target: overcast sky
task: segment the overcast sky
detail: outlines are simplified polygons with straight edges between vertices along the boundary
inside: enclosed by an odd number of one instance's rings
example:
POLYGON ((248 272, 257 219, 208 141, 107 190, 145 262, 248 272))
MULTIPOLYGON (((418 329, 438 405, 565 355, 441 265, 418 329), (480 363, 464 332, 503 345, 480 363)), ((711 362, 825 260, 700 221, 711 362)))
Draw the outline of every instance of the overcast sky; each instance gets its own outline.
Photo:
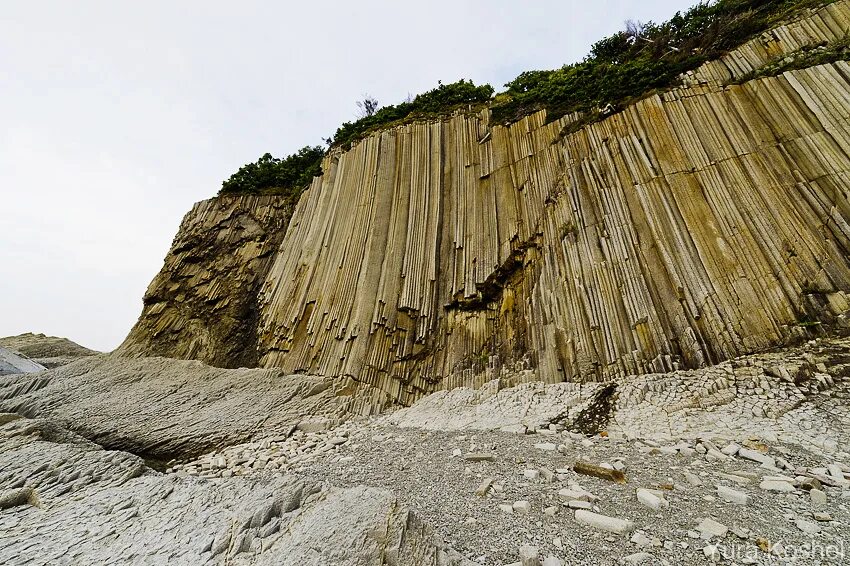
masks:
POLYGON ((460 77, 491 84, 498 90, 523 70, 553 68, 581 59, 595 41, 622 28, 626 19, 662 21, 696 0, 421 1, 414 3, 391 1, 216 2, 161 1, 123 2, 5 0, 0 17, 0 336, 32 331, 68 337, 88 347, 109 351, 120 343, 140 313, 143 292, 160 267, 181 219, 194 202, 213 196, 230 173, 268 151, 279 157, 332 135, 339 123, 355 117, 355 101, 367 92, 386 105, 460 77))

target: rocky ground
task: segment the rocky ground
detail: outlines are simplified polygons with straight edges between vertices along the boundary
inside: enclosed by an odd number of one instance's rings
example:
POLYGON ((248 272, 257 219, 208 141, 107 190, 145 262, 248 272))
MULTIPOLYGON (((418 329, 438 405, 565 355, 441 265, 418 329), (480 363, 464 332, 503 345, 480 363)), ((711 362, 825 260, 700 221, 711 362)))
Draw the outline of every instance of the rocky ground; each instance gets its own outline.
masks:
POLYGON ((543 564, 850 564, 850 378, 850 339, 813 341, 800 347, 746 357, 701 370, 630 378, 614 384, 531 384, 437 393, 406 409, 369 417, 381 404, 373 392, 358 392, 352 385, 261 370, 222 370, 195 363, 161 359, 124 360, 101 356, 37 375, 5 377, 0 382, 0 409, 31 417, 6 422, 0 432, 0 564, 86 563, 379 564, 543 564), (135 455, 101 448, 98 444, 178 457, 154 471, 135 455))

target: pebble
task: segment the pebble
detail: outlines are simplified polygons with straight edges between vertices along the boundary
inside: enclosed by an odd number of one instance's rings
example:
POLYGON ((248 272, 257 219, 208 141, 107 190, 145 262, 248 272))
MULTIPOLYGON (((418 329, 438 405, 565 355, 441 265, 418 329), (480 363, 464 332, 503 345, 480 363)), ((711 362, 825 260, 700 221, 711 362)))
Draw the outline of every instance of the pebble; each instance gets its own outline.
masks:
POLYGON ((531 510, 531 506, 530 502, 524 500, 520 500, 515 502, 512 507, 514 511, 520 514, 529 514, 531 510))
POLYGON ((797 528, 807 534, 816 534, 821 531, 821 527, 815 523, 802 519, 797 519, 795 522, 797 528))

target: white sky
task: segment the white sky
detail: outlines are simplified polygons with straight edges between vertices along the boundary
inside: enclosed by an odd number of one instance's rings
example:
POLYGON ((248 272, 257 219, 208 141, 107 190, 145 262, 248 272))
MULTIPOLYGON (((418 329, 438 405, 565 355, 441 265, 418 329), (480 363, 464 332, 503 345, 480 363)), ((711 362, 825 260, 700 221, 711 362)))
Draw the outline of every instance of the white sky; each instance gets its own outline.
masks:
POLYGON ((127 2, 4 0, 0 6, 0 336, 32 331, 68 337, 88 347, 107 351, 118 345, 140 314, 143 291, 160 267, 181 219, 194 202, 213 196, 230 173, 268 151, 279 157, 332 135, 340 123, 355 118, 355 101, 367 92, 386 105, 461 77, 492 84, 497 91, 523 70, 554 68, 582 58, 594 42, 621 29, 626 19, 663 21, 697 0, 594 0, 373 2, 159 1, 127 2))

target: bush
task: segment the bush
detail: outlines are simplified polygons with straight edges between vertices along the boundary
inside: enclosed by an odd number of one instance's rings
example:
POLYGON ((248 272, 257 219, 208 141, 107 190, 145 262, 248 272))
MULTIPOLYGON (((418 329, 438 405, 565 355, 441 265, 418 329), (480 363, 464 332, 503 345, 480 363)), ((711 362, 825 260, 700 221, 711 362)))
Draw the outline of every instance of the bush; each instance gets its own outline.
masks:
POLYGON ((313 177, 321 174, 321 162, 325 152, 321 146, 307 146, 297 152, 282 159, 275 158, 269 153, 264 154, 257 162, 244 165, 227 180, 223 182, 220 194, 278 194, 290 196, 298 196, 311 182, 313 177))
POLYGON ((591 53, 581 62, 550 71, 527 71, 505 85, 508 90, 505 102, 493 105, 494 119, 509 123, 537 110, 547 109, 547 119, 552 120, 574 111, 591 112, 610 104, 617 108, 659 89, 674 86, 679 75, 721 55, 763 32, 791 14, 802 9, 827 4, 832 0, 720 0, 714 3, 701 2, 684 13, 678 12, 667 22, 660 24, 649 22, 645 24, 629 22, 628 30, 603 39, 592 46, 591 53))
POLYGON ((457 82, 445 85, 440 82, 438 87, 417 96, 411 101, 383 107, 369 116, 365 116, 354 122, 346 122, 337 130, 331 145, 349 147, 354 142, 365 137, 368 133, 406 119, 418 117, 431 117, 437 115, 444 115, 463 105, 488 103, 492 97, 495 89, 489 84, 477 86, 471 81, 461 80, 457 82))

